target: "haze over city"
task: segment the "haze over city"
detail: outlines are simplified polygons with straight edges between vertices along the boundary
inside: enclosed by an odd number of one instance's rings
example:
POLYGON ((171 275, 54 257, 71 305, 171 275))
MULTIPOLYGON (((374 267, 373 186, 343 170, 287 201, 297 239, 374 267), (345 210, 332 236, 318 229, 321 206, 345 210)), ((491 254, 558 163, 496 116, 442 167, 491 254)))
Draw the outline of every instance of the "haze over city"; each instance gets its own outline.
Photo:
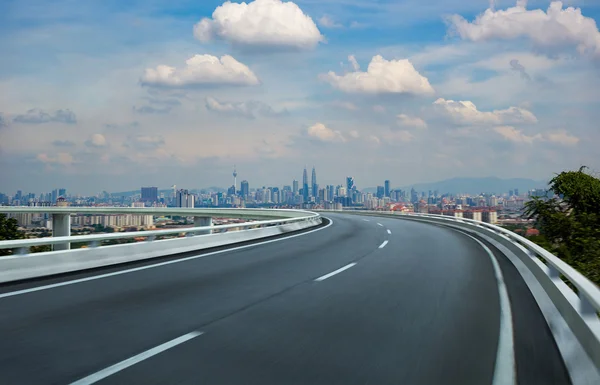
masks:
POLYGON ((103 190, 126 191, 149 185, 167 188, 173 184, 187 187, 230 186, 233 165, 255 186, 289 184, 300 177, 304 165, 319 167, 321 184, 343 184, 345 176, 352 175, 365 187, 374 187, 391 178, 397 187, 459 176, 548 179, 553 173, 586 165, 600 170, 597 144, 600 140, 597 122, 600 118, 600 35, 596 22, 600 14, 600 3, 580 1, 429 1, 425 7, 418 1, 301 1, 258 0, 245 5, 215 1, 48 2, 15 0, 6 2, 0 20, 2 63, 0 70, 0 167, 2 191, 46 191, 61 186, 78 193, 93 194, 103 190), (503 27, 515 19, 520 23, 516 30, 503 27), (224 22, 233 15, 239 15, 230 25, 224 22))

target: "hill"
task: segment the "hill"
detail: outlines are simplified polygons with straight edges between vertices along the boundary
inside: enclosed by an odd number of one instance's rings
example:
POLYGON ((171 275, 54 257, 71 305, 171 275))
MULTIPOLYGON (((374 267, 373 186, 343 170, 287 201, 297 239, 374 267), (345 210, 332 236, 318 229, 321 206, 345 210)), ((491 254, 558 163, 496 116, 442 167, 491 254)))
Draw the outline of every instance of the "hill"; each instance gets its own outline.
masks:
POLYGON ((418 191, 438 190, 441 193, 447 193, 456 194, 461 193, 474 194, 485 193, 500 194, 507 193, 511 190, 518 189, 521 194, 529 190, 537 188, 547 188, 547 182, 523 178, 502 179, 497 177, 469 178, 465 177, 459 177, 436 182, 426 183, 420 183, 405 187, 405 189, 413 188, 418 191))

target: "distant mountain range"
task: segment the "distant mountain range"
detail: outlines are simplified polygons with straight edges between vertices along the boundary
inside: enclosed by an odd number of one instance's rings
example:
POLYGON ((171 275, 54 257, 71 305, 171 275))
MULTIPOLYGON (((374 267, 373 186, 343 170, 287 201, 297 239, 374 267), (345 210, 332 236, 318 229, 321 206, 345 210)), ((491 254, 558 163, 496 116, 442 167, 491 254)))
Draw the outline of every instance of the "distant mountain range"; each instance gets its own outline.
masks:
MULTIPOLYGON (((440 181, 427 183, 419 183, 412 185, 401 187, 402 190, 409 190, 413 187, 417 192, 433 190, 432 191, 438 190, 440 194, 445 193, 457 194, 461 193, 472 194, 486 193, 499 194, 506 193, 510 190, 518 189, 520 193, 537 188, 547 188, 547 181, 537 181, 532 179, 520 178, 503 179, 496 177, 459 177, 440 181)), ((375 192, 377 188, 367 188, 362 191, 375 192)))

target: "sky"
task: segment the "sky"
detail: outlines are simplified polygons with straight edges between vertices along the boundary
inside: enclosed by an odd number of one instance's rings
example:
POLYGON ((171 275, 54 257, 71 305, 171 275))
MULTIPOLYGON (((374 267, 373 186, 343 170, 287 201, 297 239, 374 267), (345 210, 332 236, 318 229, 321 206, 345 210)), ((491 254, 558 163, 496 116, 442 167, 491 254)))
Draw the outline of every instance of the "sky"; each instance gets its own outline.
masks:
POLYGON ((358 188, 381 185, 386 178, 396 187, 456 177, 485 177, 548 179, 557 172, 586 165, 600 171, 600 0, 545 1, 503 0, 257 0, 246 3, 205 0, 74 1, 3 0, 0 23, 0 191, 12 193, 18 189, 38 193, 61 187, 80 194, 137 189, 141 186, 196 188, 233 185, 232 170, 237 166, 238 182, 247 178, 251 187, 291 185, 293 179, 301 180, 303 167, 316 167, 320 184, 343 184, 346 176, 354 176, 358 188))

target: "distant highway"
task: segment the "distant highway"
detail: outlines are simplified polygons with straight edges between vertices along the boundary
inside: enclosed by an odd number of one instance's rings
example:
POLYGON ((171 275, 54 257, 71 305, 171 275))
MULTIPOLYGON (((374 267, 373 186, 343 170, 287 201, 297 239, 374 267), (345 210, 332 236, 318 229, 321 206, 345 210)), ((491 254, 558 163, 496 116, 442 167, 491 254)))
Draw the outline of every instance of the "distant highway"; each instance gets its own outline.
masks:
POLYGON ((406 220, 337 214, 325 215, 333 220, 329 226, 283 238, 214 252, 158 260, 0 287, 0 384, 299 384, 426 384, 570 384, 567 372, 539 308, 514 266, 492 247, 454 230, 406 220), (498 284, 499 273, 507 285, 498 284))

